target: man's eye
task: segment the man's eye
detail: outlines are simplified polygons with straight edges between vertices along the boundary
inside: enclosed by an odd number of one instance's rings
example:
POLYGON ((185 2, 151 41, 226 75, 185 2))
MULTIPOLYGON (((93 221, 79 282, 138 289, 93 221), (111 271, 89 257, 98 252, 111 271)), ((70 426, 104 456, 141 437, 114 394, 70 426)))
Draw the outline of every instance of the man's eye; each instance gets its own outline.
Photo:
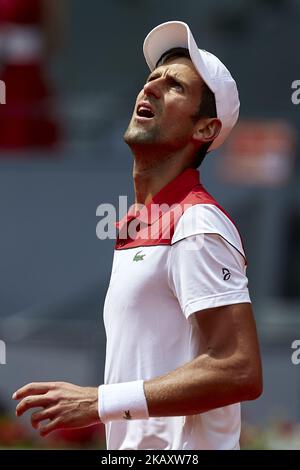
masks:
POLYGON ((171 80, 171 85, 172 87, 177 89, 178 90, 183 91, 183 87, 180 83, 175 80, 171 80))

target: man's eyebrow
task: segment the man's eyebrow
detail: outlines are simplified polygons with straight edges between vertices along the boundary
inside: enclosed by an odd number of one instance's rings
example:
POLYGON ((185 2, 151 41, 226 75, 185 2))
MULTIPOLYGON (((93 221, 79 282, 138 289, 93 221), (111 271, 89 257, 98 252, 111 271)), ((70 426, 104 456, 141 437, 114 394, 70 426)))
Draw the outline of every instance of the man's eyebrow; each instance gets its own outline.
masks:
POLYGON ((179 74, 175 72, 171 72, 167 75, 169 75, 169 78, 174 80, 177 81, 188 89, 190 88, 189 84, 183 79, 177 75, 179 74))
POLYGON ((155 70, 151 72, 147 78, 146 81, 148 81, 152 78, 156 76, 158 77, 162 75, 157 71, 155 70))
MULTIPOLYGON (((180 77, 178 77, 178 74, 171 71, 168 71, 167 74, 167 78, 172 79, 177 81, 181 84, 188 89, 190 89, 190 87, 187 82, 180 77)), ((149 75, 146 81, 148 82, 150 79, 159 77, 163 74, 157 70, 153 70, 149 75)))

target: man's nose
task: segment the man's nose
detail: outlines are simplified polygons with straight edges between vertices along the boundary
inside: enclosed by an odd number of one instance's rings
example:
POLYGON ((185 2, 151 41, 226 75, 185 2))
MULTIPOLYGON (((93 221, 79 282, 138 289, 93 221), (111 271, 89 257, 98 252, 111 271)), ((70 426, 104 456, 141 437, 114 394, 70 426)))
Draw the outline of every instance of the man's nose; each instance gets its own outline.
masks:
POLYGON ((149 96, 150 95, 151 95, 158 99, 161 97, 161 89, 162 85, 160 82, 160 77, 159 79, 155 79, 148 82, 143 87, 145 95, 149 96))

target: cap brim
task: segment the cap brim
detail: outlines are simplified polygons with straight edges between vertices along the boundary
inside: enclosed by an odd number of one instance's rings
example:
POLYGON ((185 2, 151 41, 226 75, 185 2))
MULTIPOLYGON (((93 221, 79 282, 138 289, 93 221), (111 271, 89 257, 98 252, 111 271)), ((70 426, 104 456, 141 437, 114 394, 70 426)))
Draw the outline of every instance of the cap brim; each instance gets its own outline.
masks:
POLYGON ((154 28, 145 38, 143 46, 143 50, 146 61, 151 71, 155 68, 158 61, 165 52, 173 48, 180 47, 188 49, 190 54, 191 59, 196 69, 201 77, 211 90, 214 92, 214 85, 209 75, 202 57, 201 49, 199 49, 193 36, 187 24, 180 21, 171 21, 162 24, 154 28))

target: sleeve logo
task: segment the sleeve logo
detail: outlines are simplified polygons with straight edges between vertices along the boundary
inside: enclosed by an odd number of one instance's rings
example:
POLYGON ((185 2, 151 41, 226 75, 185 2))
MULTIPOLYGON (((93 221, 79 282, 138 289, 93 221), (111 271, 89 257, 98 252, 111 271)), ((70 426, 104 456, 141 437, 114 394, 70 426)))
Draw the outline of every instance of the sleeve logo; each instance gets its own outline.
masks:
POLYGON ((229 280, 231 276, 231 271, 230 273, 229 269, 225 268, 222 268, 223 278, 223 280, 227 281, 229 280))

